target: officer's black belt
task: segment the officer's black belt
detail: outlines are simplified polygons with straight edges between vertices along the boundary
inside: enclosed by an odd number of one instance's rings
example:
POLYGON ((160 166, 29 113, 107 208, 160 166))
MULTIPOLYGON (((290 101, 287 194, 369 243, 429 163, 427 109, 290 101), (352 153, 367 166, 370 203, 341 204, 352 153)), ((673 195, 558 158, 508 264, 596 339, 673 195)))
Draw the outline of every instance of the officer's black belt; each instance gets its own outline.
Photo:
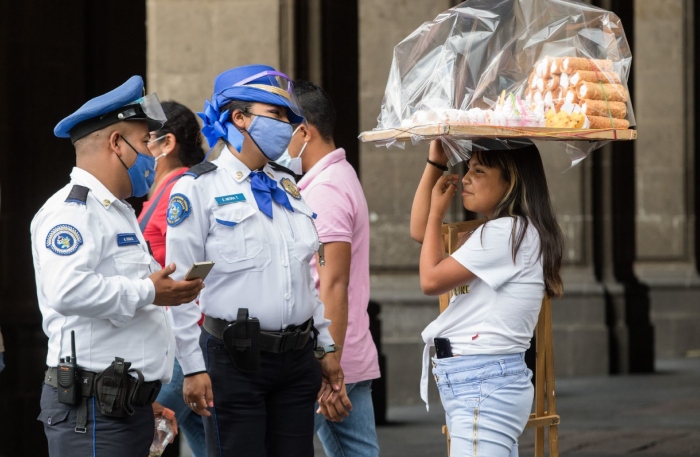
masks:
MULTIPOLYGON (((297 326, 289 326, 285 329, 277 332, 267 331, 260 331, 259 339, 261 351, 276 353, 281 353, 293 350, 301 349, 306 345, 313 330, 313 318, 297 326)), ((206 315, 202 327, 209 333, 216 338, 223 339, 223 332, 232 323, 225 320, 211 317, 206 315)))
MULTIPOLYGON (((81 399, 78 404, 78 414, 75 431, 81 433, 86 433, 87 409, 87 398, 96 396, 95 385, 95 379, 98 373, 82 370, 78 370, 79 378, 78 382, 81 387, 81 399)), ((151 404, 155 401, 157 396, 160 391, 162 384, 160 380, 156 381, 141 383, 137 392, 135 392, 132 400, 133 406, 143 406, 151 404)), ((49 367, 45 373, 44 383, 54 388, 58 388, 57 377, 57 367, 49 367)))

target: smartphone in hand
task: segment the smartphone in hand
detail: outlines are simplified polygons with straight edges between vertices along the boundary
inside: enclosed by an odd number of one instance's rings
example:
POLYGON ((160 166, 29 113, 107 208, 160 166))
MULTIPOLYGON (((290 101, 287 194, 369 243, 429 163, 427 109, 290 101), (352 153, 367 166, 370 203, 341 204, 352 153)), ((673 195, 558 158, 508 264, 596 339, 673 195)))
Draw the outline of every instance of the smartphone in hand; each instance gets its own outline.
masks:
POLYGON ((190 268, 184 278, 186 280, 190 280, 199 278, 204 280, 216 262, 210 261, 204 261, 202 262, 195 262, 190 268))

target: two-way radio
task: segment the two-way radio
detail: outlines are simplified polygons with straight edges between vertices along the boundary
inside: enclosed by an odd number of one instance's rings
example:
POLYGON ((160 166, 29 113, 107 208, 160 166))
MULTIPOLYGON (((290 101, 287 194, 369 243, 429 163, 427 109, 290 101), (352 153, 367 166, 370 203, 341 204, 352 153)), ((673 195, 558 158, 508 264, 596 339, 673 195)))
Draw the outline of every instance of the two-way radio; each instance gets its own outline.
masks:
POLYGON ((78 404, 80 388, 79 384, 75 344, 75 333, 71 330, 71 357, 61 358, 57 368, 58 399, 60 403, 73 405, 78 404))

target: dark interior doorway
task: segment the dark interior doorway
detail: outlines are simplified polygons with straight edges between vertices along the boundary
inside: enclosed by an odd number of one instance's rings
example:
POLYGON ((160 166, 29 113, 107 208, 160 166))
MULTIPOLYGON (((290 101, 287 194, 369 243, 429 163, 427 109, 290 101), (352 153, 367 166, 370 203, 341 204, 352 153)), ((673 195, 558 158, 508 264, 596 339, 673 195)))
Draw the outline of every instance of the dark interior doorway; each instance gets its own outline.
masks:
MULTIPOLYGON (((321 0, 320 5, 321 68, 322 78, 320 84, 328 93, 336 108, 337 120, 334 135, 336 145, 345 149, 347 160, 352 164, 359 176, 359 79, 358 0, 337 1, 333 0, 321 0)), ((309 24, 309 0, 298 0, 295 7, 295 40, 296 44, 295 55, 295 74, 298 79, 311 80, 310 74, 309 29, 319 24, 309 24)))
POLYGON ((37 304, 29 234, 30 220, 49 196, 68 182, 71 169, 75 162, 72 146, 68 140, 55 138, 53 134, 55 124, 90 98, 113 89, 135 74, 146 75, 146 13, 145 0, 125 2, 116 0, 56 2, 24 0, 0 2, 0 240, 0 322, 5 342, 5 360, 7 367, 0 378, 0 456, 48 455, 41 423, 36 420, 39 413, 39 394, 45 368, 46 341, 37 304))

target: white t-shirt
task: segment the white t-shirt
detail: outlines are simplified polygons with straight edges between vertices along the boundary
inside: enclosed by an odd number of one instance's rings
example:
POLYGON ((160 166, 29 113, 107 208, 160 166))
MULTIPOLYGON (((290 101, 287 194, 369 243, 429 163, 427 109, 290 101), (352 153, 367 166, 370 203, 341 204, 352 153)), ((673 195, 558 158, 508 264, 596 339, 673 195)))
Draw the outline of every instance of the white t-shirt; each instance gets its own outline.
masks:
POLYGON ((476 275, 475 279, 457 289, 447 309, 421 332, 426 343, 421 394, 427 404, 427 372, 429 360, 429 349, 435 337, 449 337, 453 353, 464 355, 488 354, 493 355, 521 353, 528 349, 537 321, 545 289, 542 262, 538 257, 540 245, 538 232, 533 225, 529 224, 514 263, 512 255, 512 244, 514 240, 511 234, 516 218, 504 217, 490 221, 477 228, 464 245, 451 255, 454 259, 476 275))

